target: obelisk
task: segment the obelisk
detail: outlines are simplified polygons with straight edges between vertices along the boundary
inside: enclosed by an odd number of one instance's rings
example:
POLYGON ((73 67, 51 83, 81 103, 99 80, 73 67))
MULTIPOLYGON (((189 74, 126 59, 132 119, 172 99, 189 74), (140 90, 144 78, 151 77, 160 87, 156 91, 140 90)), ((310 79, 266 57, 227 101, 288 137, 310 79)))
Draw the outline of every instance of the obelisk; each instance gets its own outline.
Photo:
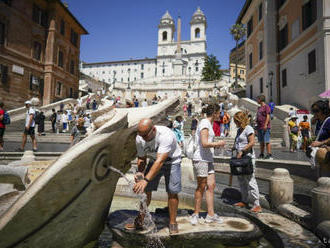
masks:
POLYGON ((179 15, 178 19, 177 30, 177 45, 176 58, 173 63, 173 67, 174 75, 177 76, 182 76, 184 72, 183 73, 184 62, 182 59, 181 42, 181 19, 179 15))

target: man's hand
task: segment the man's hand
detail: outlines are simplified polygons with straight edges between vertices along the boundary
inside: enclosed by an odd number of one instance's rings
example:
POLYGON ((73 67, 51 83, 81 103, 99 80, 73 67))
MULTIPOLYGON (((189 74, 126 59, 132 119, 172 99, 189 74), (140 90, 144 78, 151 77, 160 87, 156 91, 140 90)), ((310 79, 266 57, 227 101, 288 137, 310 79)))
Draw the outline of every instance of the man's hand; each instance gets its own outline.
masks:
POLYGON ((30 127, 28 126, 27 126, 24 128, 28 131, 30 127))
POLYGON ((267 130, 267 126, 266 124, 263 128, 264 132, 265 131, 267 130))
POLYGON ((241 151, 237 153, 237 157, 238 159, 242 158, 243 152, 241 152, 241 151))
POLYGON ((311 143, 311 146, 314 147, 319 147, 323 145, 323 143, 318 141, 315 141, 311 143))
POLYGON ((225 141, 222 140, 217 142, 216 143, 214 148, 220 148, 224 146, 225 145, 225 141))
POLYGON ((145 193, 144 192, 147 185, 147 181, 143 180, 141 180, 135 184, 133 188, 133 191, 137 194, 145 193))
POLYGON ((144 179, 144 174, 142 172, 138 172, 134 175, 134 179, 136 183, 139 182, 139 181, 144 179))

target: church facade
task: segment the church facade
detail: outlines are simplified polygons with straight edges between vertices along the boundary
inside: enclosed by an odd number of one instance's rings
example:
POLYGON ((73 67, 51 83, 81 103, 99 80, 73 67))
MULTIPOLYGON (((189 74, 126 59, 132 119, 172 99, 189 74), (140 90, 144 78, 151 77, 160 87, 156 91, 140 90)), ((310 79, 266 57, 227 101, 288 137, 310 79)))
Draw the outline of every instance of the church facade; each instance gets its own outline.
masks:
POLYGON ((206 17, 199 7, 193 15, 190 22, 190 40, 185 41, 181 41, 181 19, 177 20, 179 25, 178 29, 177 38, 175 42, 174 35, 176 31, 174 20, 167 10, 162 17, 158 26, 158 41, 157 56, 154 58, 134 59, 119 61, 115 61, 92 63, 81 63, 81 71, 85 74, 111 85, 120 85, 127 84, 127 86, 137 84, 159 83, 164 84, 175 81, 200 81, 204 64, 204 57, 207 55, 206 50, 207 46, 206 41, 206 30, 207 26, 206 17), (180 60, 181 66, 178 74, 174 72, 175 65, 180 60))

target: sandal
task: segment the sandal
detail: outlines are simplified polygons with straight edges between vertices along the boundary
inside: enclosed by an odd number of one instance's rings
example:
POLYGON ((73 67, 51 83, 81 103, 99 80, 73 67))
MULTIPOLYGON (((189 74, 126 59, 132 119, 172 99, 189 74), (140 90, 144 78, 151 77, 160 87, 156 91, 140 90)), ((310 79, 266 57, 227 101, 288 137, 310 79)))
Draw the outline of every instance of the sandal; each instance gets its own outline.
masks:
POLYGON ((136 218, 135 217, 134 223, 129 223, 125 225, 125 229, 130 230, 143 230, 144 228, 144 226, 143 226, 145 214, 141 213, 140 212, 136 218))
POLYGON ((177 222, 176 224, 169 224, 169 233, 170 235, 177 234, 179 233, 178 226, 177 222))

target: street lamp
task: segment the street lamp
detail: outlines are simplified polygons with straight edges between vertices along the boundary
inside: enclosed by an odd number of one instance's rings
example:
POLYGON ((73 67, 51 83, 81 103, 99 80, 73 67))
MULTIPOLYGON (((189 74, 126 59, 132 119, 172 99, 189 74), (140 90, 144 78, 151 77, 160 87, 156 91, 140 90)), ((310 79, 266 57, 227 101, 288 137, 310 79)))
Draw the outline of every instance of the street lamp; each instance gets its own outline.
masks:
POLYGON ((188 83, 188 89, 191 89, 190 78, 191 71, 191 67, 188 67, 189 74, 188 83))
POLYGON ((128 70, 129 75, 128 80, 128 84, 127 89, 131 89, 130 86, 130 67, 128 70))
POLYGON ((274 74, 273 71, 271 71, 268 73, 268 77, 269 83, 268 82, 269 90, 269 100, 271 100, 273 95, 272 92, 272 82, 274 74))

